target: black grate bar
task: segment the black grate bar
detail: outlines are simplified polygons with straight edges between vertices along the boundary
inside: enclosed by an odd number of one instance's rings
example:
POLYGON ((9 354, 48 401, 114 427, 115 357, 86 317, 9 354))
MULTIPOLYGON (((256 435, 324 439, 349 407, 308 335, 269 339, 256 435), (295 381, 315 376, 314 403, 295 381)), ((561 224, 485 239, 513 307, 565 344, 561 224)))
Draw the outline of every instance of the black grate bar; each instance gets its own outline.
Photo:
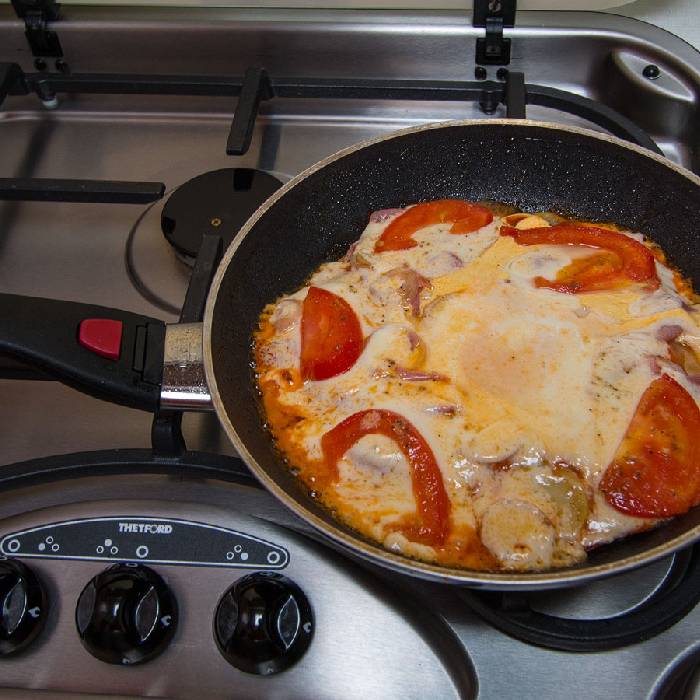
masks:
POLYGON ((524 75, 522 72, 517 72, 509 71, 505 83, 505 93, 506 115, 508 118, 519 119, 526 119, 526 105, 527 97, 525 88, 524 75))
MULTIPOLYGON (((110 94, 142 94, 222 96, 236 96, 240 94, 242 83, 241 79, 215 76, 184 76, 128 74, 47 74, 36 73, 25 75, 25 82, 30 91, 36 91, 43 84, 53 91, 59 93, 110 94)), ((18 94, 25 94, 20 87, 18 94)))
POLYGON ((92 476, 105 476, 119 474, 166 474, 175 478, 216 479, 238 483, 255 488, 262 488, 240 459, 214 453, 187 452, 176 459, 163 458, 146 449, 115 449, 53 456, 6 465, 0 471, 0 490, 4 491, 44 483, 55 483, 60 480, 92 476))
POLYGON ((209 290, 224 250, 223 242, 221 236, 206 233, 202 238, 202 242, 198 252, 190 281, 179 319, 181 323, 197 323, 202 321, 209 290))
POLYGON ((260 101, 272 98, 272 91, 268 75, 264 68, 256 67, 250 67, 246 72, 227 141, 226 151, 227 155, 241 155, 247 152, 251 142, 253 130, 257 116, 260 101))
MULTIPOLYGON (((9 89, 9 94, 25 94, 29 91, 49 90, 54 93, 117 94, 147 94, 203 96, 240 96, 246 81, 238 77, 103 74, 50 74, 35 73, 17 77, 9 89)), ((410 80, 363 80, 296 78, 269 80, 270 97, 295 98, 435 100, 449 100, 460 101, 476 99, 486 82, 410 80)), ((493 85, 503 87, 500 82, 493 85)))
POLYGON ((164 183, 152 182, 136 182, 31 178, 0 178, 0 200, 11 201, 41 201, 93 203, 141 204, 157 201, 163 197, 165 188, 164 183))
POLYGON ((0 106, 8 94, 27 94, 26 88, 22 93, 23 79, 23 74, 21 69, 17 64, 7 63, 2 63, 0 66, 0 106))
POLYGON ((272 80, 274 97, 303 98, 359 99, 438 101, 473 101, 478 99, 483 89, 490 87, 503 91, 502 83, 482 81, 450 81, 394 80, 340 80, 299 79, 295 80, 272 80))
MULTIPOLYGON (((436 81, 420 80, 412 81, 292 78, 269 79, 270 97, 293 98, 358 99, 385 100, 482 101, 485 94, 497 97, 497 104, 506 104, 505 84, 493 81, 436 81)), ((197 95, 220 96, 240 96, 244 82, 240 77, 210 76, 176 76, 108 74, 24 74, 17 68, 5 89, 9 95, 25 94, 29 91, 63 93, 197 95)), ((651 138, 631 120, 597 101, 562 90, 527 83, 525 87, 526 104, 549 107, 582 117, 606 129, 615 135, 659 153, 661 152, 651 138)), ((6 65, 0 65, 0 77, 7 71, 6 65)))
POLYGON ((624 139, 653 151, 658 154, 664 155, 662 151, 649 135, 631 120, 609 107, 596 101, 570 92, 528 83, 525 87, 527 96, 527 104, 552 108, 581 117, 604 128, 617 137, 624 139))

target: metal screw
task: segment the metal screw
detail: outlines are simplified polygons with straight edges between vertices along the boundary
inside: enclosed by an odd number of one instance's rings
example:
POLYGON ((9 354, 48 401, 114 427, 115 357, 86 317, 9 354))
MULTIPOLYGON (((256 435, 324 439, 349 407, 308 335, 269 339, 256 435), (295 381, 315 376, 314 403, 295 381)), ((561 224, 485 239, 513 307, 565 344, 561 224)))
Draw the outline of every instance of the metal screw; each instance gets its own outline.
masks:
POLYGON ((475 69, 475 78, 478 80, 485 80, 487 76, 487 69, 482 66, 476 66, 475 69))
POLYGON ((498 80, 505 81, 508 76, 508 69, 502 67, 497 70, 496 76, 498 80))
POLYGON ((218 227, 222 224, 222 220, 220 218, 216 217, 210 220, 210 224, 214 227, 218 227))
POLYGON ((660 75, 660 70, 657 65, 653 64, 649 64, 643 68, 642 73, 644 77, 650 80, 656 80, 660 75))
POLYGON ((45 70, 47 66, 46 61, 42 58, 36 58, 34 62, 34 65, 36 69, 40 71, 44 71, 45 70))
POLYGON ((58 71, 65 74, 69 73, 70 69, 66 61, 60 58, 55 61, 55 66, 58 71))

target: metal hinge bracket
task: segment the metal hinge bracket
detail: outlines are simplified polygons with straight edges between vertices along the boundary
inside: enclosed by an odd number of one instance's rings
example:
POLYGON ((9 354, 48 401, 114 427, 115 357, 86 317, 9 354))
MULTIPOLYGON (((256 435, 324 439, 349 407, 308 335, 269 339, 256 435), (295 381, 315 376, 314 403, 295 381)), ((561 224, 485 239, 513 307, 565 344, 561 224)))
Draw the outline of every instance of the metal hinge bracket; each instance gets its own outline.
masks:
POLYGON ((473 27, 484 27, 486 31, 486 37, 477 39, 476 52, 476 63, 480 65, 508 65, 510 61, 511 40, 503 37, 503 28, 508 27, 513 27, 515 23, 516 0, 474 0, 473 21, 473 27))
POLYGON ((57 33, 47 28, 47 23, 58 20, 60 6, 53 0, 12 0, 12 4, 17 16, 25 21, 25 35, 29 43, 33 56, 38 57, 48 57, 59 58, 64 55, 57 33))

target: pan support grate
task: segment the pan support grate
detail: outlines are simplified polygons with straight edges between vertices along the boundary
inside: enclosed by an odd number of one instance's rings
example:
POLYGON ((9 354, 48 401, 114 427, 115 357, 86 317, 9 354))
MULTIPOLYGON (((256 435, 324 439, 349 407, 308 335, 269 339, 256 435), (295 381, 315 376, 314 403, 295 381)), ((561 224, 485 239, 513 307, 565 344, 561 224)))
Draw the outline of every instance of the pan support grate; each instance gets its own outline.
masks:
POLYGON ((636 607, 617 615, 595 619, 574 619, 547 614, 534 609, 527 592, 484 592, 462 588, 460 595, 470 608, 499 630, 521 641, 549 649, 572 652, 597 652, 620 648, 648 640, 667 630, 688 614, 700 601, 700 548, 696 546, 677 553, 661 585, 636 607))
MULTIPOLYGON (((502 68, 498 72, 499 80, 463 81, 285 77, 273 78, 262 66, 250 66, 242 76, 208 76, 90 73, 26 73, 15 63, 0 63, 0 107, 8 97, 35 93, 44 104, 57 105, 58 95, 76 95, 80 94, 216 96, 237 97, 238 101, 225 147, 228 155, 244 155, 249 148, 256 119, 262 103, 275 99, 336 99, 456 102, 477 102, 485 114, 491 114, 501 105, 505 105, 507 118, 525 118, 527 105, 547 107, 583 118, 607 130, 614 135, 661 154, 660 149, 647 133, 628 118, 600 102, 565 90, 525 82, 524 74, 502 68)), ((7 182, 0 190, 0 199, 8 198, 7 182)), ((26 188, 28 197, 32 188, 26 188)), ((40 190, 41 182, 35 185, 40 190)))

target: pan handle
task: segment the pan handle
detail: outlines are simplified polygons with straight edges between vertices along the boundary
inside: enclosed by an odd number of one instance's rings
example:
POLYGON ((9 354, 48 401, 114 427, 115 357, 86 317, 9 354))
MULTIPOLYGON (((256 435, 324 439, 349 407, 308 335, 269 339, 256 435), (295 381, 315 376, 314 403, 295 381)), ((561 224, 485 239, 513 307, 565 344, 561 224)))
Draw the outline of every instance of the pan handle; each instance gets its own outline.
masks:
POLYGON ((0 293, 0 354, 7 355, 33 367, 62 382, 95 397, 142 410, 153 411, 159 409, 163 369, 164 347, 166 327, 162 321, 132 313, 94 305, 0 293))

